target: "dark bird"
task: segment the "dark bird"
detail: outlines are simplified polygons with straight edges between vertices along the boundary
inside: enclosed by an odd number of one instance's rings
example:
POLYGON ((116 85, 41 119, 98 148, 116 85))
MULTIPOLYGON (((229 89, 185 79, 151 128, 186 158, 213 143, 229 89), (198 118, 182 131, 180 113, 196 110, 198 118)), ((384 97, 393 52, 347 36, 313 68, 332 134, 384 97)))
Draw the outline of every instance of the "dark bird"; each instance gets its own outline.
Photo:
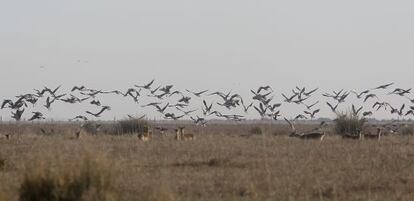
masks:
POLYGON ((268 108, 269 108, 271 112, 274 112, 276 108, 278 108, 283 104, 279 103, 275 103, 277 104, 269 105, 268 104, 268 108))
POLYGON ((269 98, 266 97, 268 96, 273 92, 269 92, 265 94, 261 94, 254 92, 256 91, 250 90, 254 95, 252 99, 255 100, 257 100, 261 102, 265 101, 269 98))
POLYGON ((294 96, 288 97, 284 94, 282 92, 282 96, 286 99, 284 101, 289 103, 293 102, 291 101, 299 94, 296 94, 292 95, 294 96))
POLYGON ((106 110, 110 110, 111 109, 110 106, 103 106, 99 112, 97 113, 93 113, 89 111, 87 111, 85 112, 96 117, 100 117, 101 114, 106 110))
POLYGON ((154 102, 144 105, 140 106, 143 107, 154 106, 159 105, 162 103, 160 102, 154 102))
POLYGON ((337 92, 335 91, 333 91, 333 94, 325 93, 321 95, 323 96, 335 99, 335 100, 339 100, 338 99, 341 95, 344 90, 345 89, 341 89, 341 90, 337 92))
POLYGON ((204 113, 203 111, 204 115, 205 115, 210 113, 213 105, 212 103, 209 105, 206 104, 208 103, 204 100, 203 101, 204 108, 203 109, 204 113))
POLYGON ((182 102, 186 104, 189 104, 189 102, 191 99, 191 97, 182 96, 182 98, 178 100, 178 102, 182 102))
POLYGON ((355 91, 350 91, 355 94, 355 96, 359 99, 361 99, 364 94, 368 94, 370 91, 371 90, 367 90, 363 91, 359 93, 358 93, 355 91))
POLYGON ((139 88, 150 89, 151 85, 154 83, 155 79, 153 79, 153 80, 149 82, 149 83, 142 86, 135 85, 135 87, 139 88))
POLYGON ((373 115, 374 114, 370 111, 365 111, 367 112, 363 112, 363 116, 365 117, 373 115))
POLYGON ((315 105, 319 103, 319 101, 316 102, 310 105, 304 104, 308 110, 312 110, 310 109, 315 106, 315 105))
POLYGON ((376 109, 377 111, 382 108, 384 107, 386 111, 387 109, 387 107, 391 106, 389 103, 385 102, 378 102, 378 101, 371 107, 373 108, 377 107, 376 109))
POLYGON ((178 116, 177 116, 173 113, 166 113, 164 116, 165 119, 170 119, 177 120, 183 117, 184 117, 184 115, 178 116))
POLYGON ((158 106, 160 105, 155 105, 155 106, 157 109, 157 111, 163 114, 164 114, 164 113, 166 109, 169 105, 169 103, 168 103, 163 107, 158 106))
POLYGON ((354 116, 357 116, 359 113, 363 108, 362 106, 357 109, 356 108, 353 103, 352 106, 352 111, 354 116))
POLYGON ((316 114, 320 112, 320 109, 317 109, 313 111, 304 111, 304 113, 309 115, 312 120, 314 118, 316 114))
POLYGON ((395 89, 392 93, 391 91, 388 95, 392 94, 396 94, 400 96, 405 96, 405 94, 410 94, 412 89, 413 88, 406 89, 406 90, 404 89, 399 88, 395 89))
POLYGON ((245 119, 241 119, 245 116, 239 115, 222 115, 222 117, 226 118, 228 120, 238 121, 242 121, 245 119))
POLYGON ((208 113, 209 117, 211 115, 216 115, 218 117, 222 117, 223 116, 220 112, 216 111, 211 112, 209 115, 208 113))
POLYGON ((198 110, 193 110, 185 111, 181 109, 178 108, 176 109, 184 113, 184 115, 188 115, 198 110))
POLYGON ((180 91, 176 90, 176 91, 169 93, 168 92, 168 97, 170 97, 174 95, 175 94, 182 94, 180 91))
POLYGON ((263 119, 266 115, 266 113, 268 108, 263 106, 263 105, 261 102, 259 105, 259 108, 255 106, 254 107, 255 109, 259 114, 263 119))
POLYGON ((187 89, 185 90, 190 93, 191 93, 196 96, 199 97, 203 94, 207 92, 208 92, 208 90, 204 90, 199 92, 193 92, 187 89))
POLYGON ((150 90, 150 92, 152 95, 156 95, 155 94, 161 87, 162 86, 158 86, 158 87, 152 90, 150 90))
POLYGON ((87 121, 88 119, 88 118, 82 115, 79 115, 77 116, 70 120, 73 120, 71 121, 75 120, 80 119, 84 121, 87 121))
POLYGON ((303 95, 307 96, 311 96, 311 94, 312 94, 318 90, 320 88, 316 88, 308 92, 304 92, 303 95))
POLYGON ((335 106, 333 106, 328 102, 326 102, 326 103, 331 109, 335 114, 336 112, 336 110, 338 106, 338 102, 335 106))
POLYGON ((36 96, 40 98, 41 97, 43 97, 45 92, 46 92, 46 89, 42 89, 42 91, 35 89, 34 89, 36 93, 36 96))
POLYGON ((50 97, 47 97, 46 102, 47 103, 43 106, 46 107, 48 109, 50 109, 51 104, 57 99, 55 98, 54 97, 51 101, 50 97))
POLYGON ((169 94, 173 86, 174 85, 166 85, 166 86, 160 89, 158 89, 166 94, 169 94))
POLYGON ((337 99, 338 103, 342 103, 346 101, 345 100, 349 95, 351 93, 348 92, 343 93, 341 96, 340 95, 337 99))
POLYGON ((178 109, 182 109, 189 106, 188 104, 178 103, 174 105, 170 105, 167 107, 174 107, 178 109))
POLYGON ((247 113, 249 109, 249 108, 253 106, 253 102, 248 105, 245 105, 243 99, 241 99, 241 102, 245 113, 247 113))
POLYGON ((262 90, 266 91, 270 90, 273 91, 273 89, 269 86, 260 86, 257 90, 256 94, 257 92, 259 94, 262 90))
POLYGON ((1 107, 1 109, 5 108, 6 104, 8 104, 10 108, 13 104, 12 100, 6 99, 5 99, 2 104, 1 107))
POLYGON ((90 104, 98 106, 101 106, 101 104, 99 100, 92 100, 90 103, 90 104))
POLYGON ((146 115, 142 115, 142 116, 137 118, 130 115, 126 115, 129 117, 127 118, 138 120, 140 120, 146 117, 146 115))
POLYGON ((370 94, 366 95, 366 96, 364 100, 365 103, 369 98, 374 98, 374 97, 378 99, 378 97, 374 94, 370 94))
POLYGON ((307 119, 307 117, 301 114, 298 115, 292 120, 295 121, 299 119, 307 119))
POLYGON ((225 94, 221 92, 215 92, 208 95, 212 96, 210 95, 215 95, 220 96, 223 100, 227 100, 230 95, 232 91, 231 89, 227 94, 225 94))
POLYGON ((49 92, 53 97, 57 91, 61 86, 60 84, 58 87, 57 86, 54 90, 48 89, 50 88, 45 87, 45 91, 49 92))
POLYGON ((63 99, 61 99, 59 100, 64 102, 73 104, 78 102, 79 103, 80 103, 90 98, 90 97, 83 98, 81 99, 71 94, 70 93, 70 97, 63 99))
POLYGON ((381 89, 385 89, 390 86, 394 84, 394 82, 387 84, 378 86, 378 87, 372 89, 374 90, 381 89))
POLYGON ((202 118, 198 116, 195 117, 197 118, 191 117, 190 117, 196 125, 206 126, 207 122, 205 119, 206 118, 202 118))
POLYGON ((400 109, 395 108, 391 107, 391 114, 395 114, 395 113, 399 115, 399 116, 403 116, 403 111, 405 107, 405 104, 403 104, 400 108, 400 109))
POLYGON ((81 91, 85 90, 87 88, 84 86, 74 86, 71 90, 71 92, 78 90, 81 91))
POLYGON ((43 117, 43 114, 39 112, 33 112, 32 111, 33 115, 28 121, 33 121, 31 120, 40 119, 38 120, 42 119, 46 119, 43 117))
POLYGON ((297 100, 293 100, 292 102, 298 104, 303 104, 303 102, 309 98, 309 96, 305 97, 299 97, 299 95, 297 100))
POLYGON ((21 117, 24 112, 24 109, 20 110, 15 110, 17 111, 13 113, 12 111, 12 118, 16 120, 16 121, 20 121, 21 117))
POLYGON ((280 115, 280 111, 276 111, 278 112, 274 112, 274 113, 269 115, 269 118, 270 116, 273 120, 277 121, 278 119, 278 117, 282 116, 280 115))
POLYGON ((408 110, 405 115, 406 116, 410 115, 414 115, 414 110, 408 110))

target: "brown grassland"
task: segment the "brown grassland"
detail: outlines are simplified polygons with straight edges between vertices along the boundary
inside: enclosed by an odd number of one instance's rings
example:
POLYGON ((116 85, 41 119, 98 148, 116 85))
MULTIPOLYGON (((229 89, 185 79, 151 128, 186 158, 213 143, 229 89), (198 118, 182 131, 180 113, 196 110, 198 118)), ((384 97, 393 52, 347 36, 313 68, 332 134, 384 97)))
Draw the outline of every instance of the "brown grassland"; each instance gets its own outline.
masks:
MULTIPOLYGON (((82 133, 80 139, 75 138, 76 125, 56 124, 27 124, 26 125, 0 124, 0 133, 14 131, 9 140, 0 137, 0 201, 30 200, 30 195, 36 194, 35 189, 44 193, 49 190, 77 200, 162 201, 232 200, 280 200, 293 201, 310 200, 367 201, 414 200, 414 138, 407 136, 384 136, 381 141, 371 140, 345 140, 329 131, 324 141, 306 140, 288 137, 289 130, 287 124, 259 125, 238 124, 234 125, 210 125, 206 128, 187 127, 197 138, 193 141, 176 141, 171 128, 165 137, 154 131, 153 138, 146 142, 140 141, 136 134, 112 135, 101 133, 94 134, 82 133), (38 130, 42 127, 53 131, 47 136, 38 130), (75 197, 76 192, 81 192, 79 197, 75 197)), ((312 125, 300 125, 298 130, 312 125)), ((172 128, 178 125, 168 125, 172 128)))

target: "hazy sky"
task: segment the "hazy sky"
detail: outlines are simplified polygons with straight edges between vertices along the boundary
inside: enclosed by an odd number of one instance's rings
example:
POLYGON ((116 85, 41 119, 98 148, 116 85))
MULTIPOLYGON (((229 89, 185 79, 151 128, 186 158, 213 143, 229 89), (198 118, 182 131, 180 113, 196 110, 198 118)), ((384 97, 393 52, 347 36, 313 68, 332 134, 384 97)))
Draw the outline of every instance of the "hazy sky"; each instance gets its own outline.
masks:
MULTIPOLYGON (((143 83, 155 78, 161 84, 173 84, 180 88, 223 90, 232 89, 236 92, 249 95, 249 89, 265 84, 271 85, 279 95, 297 85, 327 89, 362 89, 393 81, 399 86, 408 88, 413 86, 414 64, 414 2, 407 0, 353 0, 343 1, 321 0, 297 0, 289 1, 267 0, 254 1, 234 0, 211 0, 207 1, 187 0, 118 1, 100 0, 76 0, 66 1, 46 0, 28 1, 16 0, 12 1, 0 0, 0 97, 5 98, 46 86, 56 86, 60 84, 69 89, 73 85, 85 84, 91 87, 107 89, 125 89, 135 84, 143 83)), ((124 114, 128 109, 122 104, 112 109, 124 114)))

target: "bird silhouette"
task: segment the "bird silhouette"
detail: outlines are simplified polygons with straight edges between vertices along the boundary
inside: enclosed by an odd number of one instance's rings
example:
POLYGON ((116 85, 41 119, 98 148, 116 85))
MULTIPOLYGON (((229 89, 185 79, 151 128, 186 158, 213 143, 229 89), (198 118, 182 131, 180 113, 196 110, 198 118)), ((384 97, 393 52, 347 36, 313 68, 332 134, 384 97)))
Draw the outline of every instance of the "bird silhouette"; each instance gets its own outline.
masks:
POLYGON ((39 112, 33 112, 32 111, 33 115, 28 121, 32 121, 37 119, 41 120, 39 119, 45 119, 43 116, 43 114, 39 112))
POLYGON ((96 117, 100 117, 101 114, 106 110, 111 110, 111 107, 109 106, 103 106, 99 112, 95 113, 89 112, 91 111, 87 111, 85 112, 91 115, 96 117))
POLYGON ((204 90, 199 92, 194 92, 187 89, 186 90, 186 91, 198 97, 199 97, 203 94, 207 92, 208 92, 208 90, 204 90))

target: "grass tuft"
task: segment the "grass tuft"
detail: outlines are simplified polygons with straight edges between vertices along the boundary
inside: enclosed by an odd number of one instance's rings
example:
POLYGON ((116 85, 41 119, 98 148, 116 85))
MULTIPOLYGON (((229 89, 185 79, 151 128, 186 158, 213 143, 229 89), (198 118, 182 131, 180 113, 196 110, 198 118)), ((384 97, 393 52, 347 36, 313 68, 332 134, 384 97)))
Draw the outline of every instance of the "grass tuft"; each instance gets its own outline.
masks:
POLYGON ((0 158, 0 171, 4 169, 6 165, 6 159, 2 158, 0 158))
POLYGON ((249 131, 250 134, 259 135, 263 133, 261 128, 259 126, 256 126, 252 127, 249 131))
POLYGON ((133 119, 129 119, 127 120, 122 120, 115 124, 114 129, 116 134, 131 134, 138 133, 147 132, 149 127, 149 123, 148 122, 144 120, 133 119))
POLYGON ((365 122, 365 119, 351 113, 339 113, 334 121, 335 123, 335 129, 336 133, 342 135, 346 133, 356 135, 360 131, 362 131, 363 126, 365 122))
POLYGON ((88 201, 100 200, 103 201, 112 201, 115 197, 113 192, 111 172, 108 169, 107 164, 98 159, 94 159, 90 157, 86 157, 74 166, 66 166, 62 164, 52 164, 47 167, 42 165, 41 166, 28 171, 25 175, 19 190, 19 201, 81 201, 83 200, 88 201))

